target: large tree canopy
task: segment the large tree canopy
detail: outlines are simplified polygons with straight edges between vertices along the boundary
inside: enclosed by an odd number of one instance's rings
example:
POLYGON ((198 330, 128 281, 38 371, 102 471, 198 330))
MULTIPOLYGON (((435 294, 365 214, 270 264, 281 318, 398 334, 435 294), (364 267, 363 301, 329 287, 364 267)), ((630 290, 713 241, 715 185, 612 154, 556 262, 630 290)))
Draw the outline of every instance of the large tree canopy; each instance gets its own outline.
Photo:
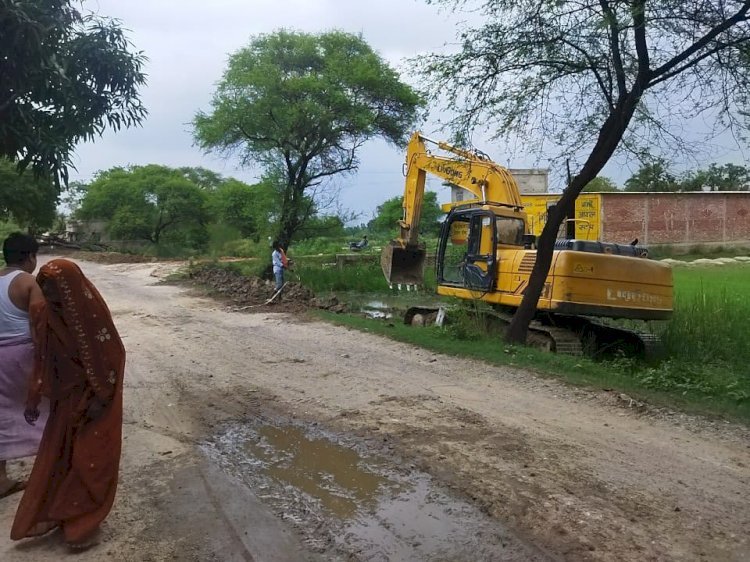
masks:
POLYGON ((265 181, 252 186, 238 180, 230 178, 222 182, 210 195, 210 203, 214 218, 218 222, 236 229, 243 238, 252 238, 257 240, 262 236, 273 236, 274 232, 269 230, 273 224, 275 215, 278 211, 276 187, 272 182, 265 181))
POLYGON ((117 21, 91 15, 83 15, 71 6, 70 0, 0 0, 0 136, 0 155, 18 163, 21 170, 31 165, 37 175, 45 175, 66 182, 71 153, 78 142, 92 139, 103 132, 106 126, 116 129, 139 124, 147 112, 139 100, 137 88, 145 83, 142 67, 145 59, 142 54, 133 51, 117 21))
POLYGON ((338 31, 314 35, 285 31, 255 37, 249 45, 233 54, 212 101, 210 113, 199 112, 194 119, 194 132, 197 143, 204 149, 218 151, 226 155, 238 155, 245 166, 261 165, 267 176, 280 178, 281 202, 278 238, 286 248, 306 220, 314 215, 310 202, 325 182, 336 175, 357 170, 359 149, 369 138, 380 137, 394 144, 403 143, 417 119, 423 100, 412 88, 400 81, 398 76, 361 37, 338 31))
POLYGON ((681 188, 686 191, 750 191, 750 168, 741 165, 731 164, 718 165, 714 163, 704 170, 699 170, 689 174, 681 181, 681 188))
POLYGON ((186 247, 198 248, 207 242, 206 224, 209 218, 208 194, 192 181, 181 171, 158 165, 148 165, 113 169, 99 173, 92 183, 87 186, 81 205, 76 214, 76 218, 107 220, 109 234, 114 238, 126 240, 143 240, 158 244, 167 238, 186 247))
POLYGON ((670 172, 668 164, 663 158, 657 158, 649 162, 643 164, 629 179, 625 181, 624 190, 634 192, 673 192, 682 189, 676 177, 670 172))
POLYGON ((701 115, 715 121, 718 129, 731 126, 738 130, 747 125, 750 90, 750 0, 477 0, 427 0, 453 6, 473 4, 481 9, 485 24, 463 33, 459 52, 422 58, 421 67, 433 92, 446 98, 450 107, 459 110, 453 124, 463 135, 478 125, 493 127, 498 136, 509 137, 538 149, 548 143, 557 153, 571 158, 575 172, 558 205, 553 208, 538 243, 537 258, 524 298, 506 334, 511 341, 523 341, 550 268, 556 234, 564 218, 572 213, 576 197, 621 147, 640 152, 666 138, 672 146, 682 141, 672 126, 701 115))
POLYGON ((611 179, 605 176, 597 176, 586 185, 583 190, 585 192, 616 192, 619 190, 615 182, 611 179))

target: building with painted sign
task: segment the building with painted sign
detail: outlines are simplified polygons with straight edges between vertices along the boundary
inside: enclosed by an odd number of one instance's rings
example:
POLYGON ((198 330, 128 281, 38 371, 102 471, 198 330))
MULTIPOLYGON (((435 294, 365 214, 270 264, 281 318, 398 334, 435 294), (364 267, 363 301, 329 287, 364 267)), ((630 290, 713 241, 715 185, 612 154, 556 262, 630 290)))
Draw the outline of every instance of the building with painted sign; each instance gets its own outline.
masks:
MULTIPOLYGON (((577 200, 573 220, 575 227, 575 238, 585 240, 601 240, 620 243, 628 243, 637 238, 641 244, 652 245, 690 246, 699 245, 733 245, 750 246, 750 191, 731 192, 636 193, 628 192, 584 193, 577 200)), ((546 220, 546 209, 560 198, 559 194, 527 195, 521 195, 529 220, 530 229, 535 234, 540 234, 546 220)))

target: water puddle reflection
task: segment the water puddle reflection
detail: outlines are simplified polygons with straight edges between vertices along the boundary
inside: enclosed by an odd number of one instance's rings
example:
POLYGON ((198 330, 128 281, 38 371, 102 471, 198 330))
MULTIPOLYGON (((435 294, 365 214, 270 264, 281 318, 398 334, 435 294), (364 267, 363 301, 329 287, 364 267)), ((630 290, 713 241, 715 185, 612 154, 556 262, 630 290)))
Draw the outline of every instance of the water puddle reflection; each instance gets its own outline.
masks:
POLYGON ((483 514, 474 506, 436 485, 429 475, 408 468, 397 458, 380 457, 369 454, 365 443, 322 431, 318 426, 249 422, 228 427, 202 447, 209 459, 249 488, 284 520, 292 522, 307 544, 330 560, 548 560, 546 555, 521 541, 496 521, 483 514))
POLYGON ((316 499, 333 514, 342 519, 350 518, 361 508, 375 505, 380 487, 396 484, 366 469, 359 454, 353 450, 342 447, 322 438, 308 438, 301 429, 293 426, 279 427, 264 426, 259 429, 257 439, 248 439, 244 445, 246 453, 262 462, 262 472, 284 485, 290 485, 316 499))
POLYGON ((382 301, 372 300, 374 301, 369 301, 363 304, 361 310, 366 316, 372 319, 389 319, 393 317, 393 313, 391 307, 382 301))

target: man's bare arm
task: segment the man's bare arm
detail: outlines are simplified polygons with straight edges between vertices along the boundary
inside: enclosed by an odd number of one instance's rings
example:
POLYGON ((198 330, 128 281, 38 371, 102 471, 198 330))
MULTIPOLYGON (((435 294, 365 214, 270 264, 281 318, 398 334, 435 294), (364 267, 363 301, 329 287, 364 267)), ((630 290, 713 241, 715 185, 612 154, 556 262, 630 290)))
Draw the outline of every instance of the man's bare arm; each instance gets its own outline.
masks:
POLYGON ((35 305, 39 305, 45 302, 44 296, 42 291, 36 280, 32 274, 31 278, 31 282, 29 288, 28 298, 29 298, 28 304, 29 310, 35 305))

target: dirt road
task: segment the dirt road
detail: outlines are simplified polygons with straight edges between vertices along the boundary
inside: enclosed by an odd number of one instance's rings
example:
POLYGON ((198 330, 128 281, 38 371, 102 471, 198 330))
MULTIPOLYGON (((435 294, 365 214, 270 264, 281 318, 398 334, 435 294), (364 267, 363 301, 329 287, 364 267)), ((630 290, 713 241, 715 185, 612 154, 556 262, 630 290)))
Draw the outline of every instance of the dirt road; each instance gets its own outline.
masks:
MULTIPOLYGON (((516 370, 442 356, 362 333, 280 314, 229 313, 224 305, 158 281, 169 267, 156 264, 101 265, 81 264, 109 302, 127 349, 125 441, 119 497, 96 545, 76 560, 685 560, 748 560, 750 551, 750 435, 745 428, 683 416, 650 414, 611 392, 578 390, 516 370)), ((57 560, 67 552, 58 534, 16 545, 6 539, 19 496, 0 500, 0 559, 6 561, 57 560)), ((18 475, 29 468, 17 462, 9 467, 18 475)))

